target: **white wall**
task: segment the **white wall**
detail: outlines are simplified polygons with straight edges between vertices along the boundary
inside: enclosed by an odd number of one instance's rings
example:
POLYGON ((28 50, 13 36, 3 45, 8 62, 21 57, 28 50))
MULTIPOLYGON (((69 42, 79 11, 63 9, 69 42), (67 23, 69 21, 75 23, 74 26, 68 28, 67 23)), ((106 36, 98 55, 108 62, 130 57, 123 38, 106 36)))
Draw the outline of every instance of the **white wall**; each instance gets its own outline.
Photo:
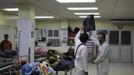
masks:
POLYGON ((6 12, 2 13, 4 12, 0 12, 0 25, 7 25, 12 26, 16 26, 16 22, 17 20, 12 18, 10 18, 14 16, 15 15, 4 13, 6 12))
POLYGON ((37 20, 36 23, 36 28, 43 28, 41 29, 45 28, 47 29, 56 28, 60 28, 61 22, 60 20, 37 20))
MULTIPOLYGON (((124 29, 133 29, 134 28, 134 24, 113 24, 109 21, 95 21, 96 27, 96 29, 118 29, 117 26, 118 25, 124 25, 123 28, 124 29)), ((36 28, 60 28, 61 24, 61 20, 37 20, 36 23, 36 28)), ((82 25, 83 21, 83 19, 79 19, 81 20, 68 20, 68 26, 69 26, 73 29, 76 27, 80 27, 82 25)))

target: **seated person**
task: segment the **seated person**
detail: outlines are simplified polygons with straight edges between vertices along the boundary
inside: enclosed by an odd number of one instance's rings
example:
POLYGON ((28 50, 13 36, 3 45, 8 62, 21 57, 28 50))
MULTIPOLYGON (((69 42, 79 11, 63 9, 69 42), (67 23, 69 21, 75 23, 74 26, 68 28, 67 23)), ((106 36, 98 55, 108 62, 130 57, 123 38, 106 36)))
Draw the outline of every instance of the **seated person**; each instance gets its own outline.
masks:
POLYGON ((0 44, 0 50, 2 51, 0 51, 2 55, 15 55, 17 53, 14 51, 12 51, 12 43, 7 39, 9 38, 8 34, 6 34, 4 35, 4 39, 0 44))
POLYGON ((12 43, 7 39, 9 38, 8 34, 6 34, 4 35, 4 39, 0 44, 0 49, 4 51, 11 51, 12 49, 12 43))

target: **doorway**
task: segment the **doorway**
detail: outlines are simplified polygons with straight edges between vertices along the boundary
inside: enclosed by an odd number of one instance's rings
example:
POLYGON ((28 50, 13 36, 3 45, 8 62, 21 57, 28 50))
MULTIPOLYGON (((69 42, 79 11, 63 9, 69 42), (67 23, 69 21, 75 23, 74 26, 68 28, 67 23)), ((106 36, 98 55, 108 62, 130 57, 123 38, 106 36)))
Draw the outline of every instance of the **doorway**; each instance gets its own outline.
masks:
POLYGON ((132 39, 132 31, 130 30, 112 30, 110 31, 109 32, 109 37, 110 51, 110 58, 109 58, 111 62, 123 62, 128 63, 132 62, 132 41, 131 43, 132 39))

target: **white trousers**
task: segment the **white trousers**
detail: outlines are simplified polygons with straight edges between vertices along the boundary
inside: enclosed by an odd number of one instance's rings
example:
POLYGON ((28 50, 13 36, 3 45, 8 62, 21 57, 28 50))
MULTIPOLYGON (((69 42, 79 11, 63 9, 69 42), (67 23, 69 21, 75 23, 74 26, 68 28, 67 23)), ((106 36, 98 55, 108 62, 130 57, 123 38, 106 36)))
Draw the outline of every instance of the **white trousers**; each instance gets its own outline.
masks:
POLYGON ((101 63, 97 65, 97 75, 109 75, 109 63, 104 63, 106 64, 103 63, 101 63))
POLYGON ((75 68, 74 71, 75 71, 74 74, 77 75, 84 75, 84 74, 83 70, 78 69, 80 68, 75 68))

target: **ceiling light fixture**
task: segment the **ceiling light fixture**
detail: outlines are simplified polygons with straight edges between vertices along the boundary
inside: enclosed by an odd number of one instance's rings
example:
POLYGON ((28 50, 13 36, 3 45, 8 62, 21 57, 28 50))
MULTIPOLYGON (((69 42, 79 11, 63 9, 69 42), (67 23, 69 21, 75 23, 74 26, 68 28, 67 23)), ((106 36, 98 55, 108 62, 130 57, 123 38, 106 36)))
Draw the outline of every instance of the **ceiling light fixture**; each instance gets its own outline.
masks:
POLYGON ((62 3, 95 3, 97 1, 95 0, 56 0, 57 2, 62 3))
POLYGON ((100 15, 100 13, 73 13, 76 15, 100 15))
POLYGON ((98 7, 69 7, 66 9, 71 10, 98 10, 98 7))
MULTIPOLYGON (((39 19, 50 18, 55 18, 52 16, 35 16, 35 19, 39 19)), ((9 19, 18 19, 18 16, 11 16, 9 17, 7 18, 9 19)))
POLYGON ((9 11, 18 11, 20 9, 18 8, 5 8, 2 10, 9 11))
MULTIPOLYGON (((88 16, 77 16, 80 18, 86 18, 88 16)), ((94 18, 101 18, 101 16, 94 16, 94 18)))
POLYGON ((37 16, 34 18, 39 19, 51 18, 54 18, 54 16, 37 16))

